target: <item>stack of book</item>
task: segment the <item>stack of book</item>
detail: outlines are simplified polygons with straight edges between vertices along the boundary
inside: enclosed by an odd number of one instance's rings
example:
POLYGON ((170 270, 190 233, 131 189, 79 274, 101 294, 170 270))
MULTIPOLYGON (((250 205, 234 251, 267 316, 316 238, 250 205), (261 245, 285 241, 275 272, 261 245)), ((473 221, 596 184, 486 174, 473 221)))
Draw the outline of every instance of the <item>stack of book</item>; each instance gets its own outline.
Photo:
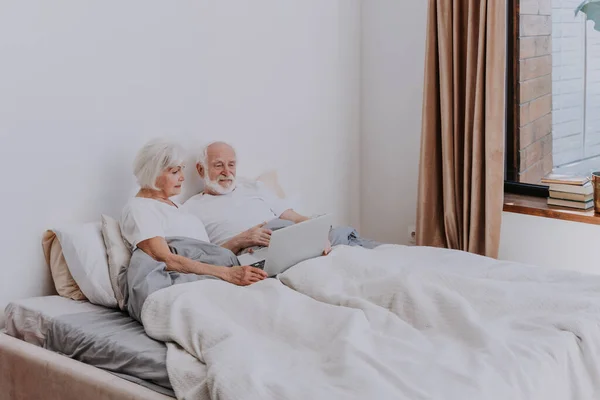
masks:
POLYGON ((588 177, 582 176, 567 175, 561 174, 551 174, 541 180, 541 183, 549 185, 549 196, 547 202, 548 205, 567 207, 586 210, 593 207, 593 187, 588 177))

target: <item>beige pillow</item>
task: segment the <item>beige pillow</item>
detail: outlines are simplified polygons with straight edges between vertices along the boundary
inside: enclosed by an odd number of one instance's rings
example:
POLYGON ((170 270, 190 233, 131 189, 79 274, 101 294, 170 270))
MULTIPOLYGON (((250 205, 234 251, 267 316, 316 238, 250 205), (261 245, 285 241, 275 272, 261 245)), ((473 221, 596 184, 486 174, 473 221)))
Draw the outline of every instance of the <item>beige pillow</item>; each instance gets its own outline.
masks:
POLYGON ((87 300, 77 284, 69 270, 63 254, 62 247, 54 231, 48 230, 43 234, 42 245, 46 263, 50 269, 56 291, 60 296, 75 300, 87 300))
POLYGON ((122 311, 126 307, 124 295, 121 291, 118 282, 119 275, 124 273, 128 267, 131 257, 131 251, 129 247, 123 239, 118 221, 107 215, 102 215, 102 233, 108 257, 109 275, 111 285, 119 307, 122 311))
POLYGON ((263 183, 264 183, 266 187, 275 193, 279 198, 283 199, 285 198, 285 194, 282 188, 279 183, 278 179, 278 175, 275 169, 264 173, 255 179, 263 183))

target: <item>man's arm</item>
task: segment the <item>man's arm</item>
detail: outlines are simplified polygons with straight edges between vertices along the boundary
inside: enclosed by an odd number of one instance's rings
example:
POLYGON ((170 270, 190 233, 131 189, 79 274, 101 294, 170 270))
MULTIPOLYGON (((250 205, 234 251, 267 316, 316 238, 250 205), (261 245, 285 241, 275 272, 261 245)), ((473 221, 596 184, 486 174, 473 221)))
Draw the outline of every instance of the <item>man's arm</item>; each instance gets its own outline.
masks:
POLYGON ((263 222, 235 236, 221 245, 221 246, 230 250, 235 254, 249 247, 258 246, 268 247, 272 230, 263 227, 267 222, 263 222))
POLYGON ((228 249, 235 254, 237 254, 249 246, 245 246, 245 242, 243 238, 243 233, 232 238, 221 245, 221 247, 228 249))
MULTIPOLYGON (((270 238, 272 232, 270 229, 264 228, 266 221, 256 226, 235 236, 221 245, 221 246, 230 250, 235 254, 237 254, 241 251, 249 247, 258 246, 262 246, 266 247, 269 246, 270 238)), ((279 218, 296 223, 302 222, 311 218, 309 218, 297 213, 292 209, 288 209, 281 214, 279 218)))
POLYGON ((281 214, 279 218, 282 219, 294 222, 295 223, 299 223, 311 219, 308 217, 306 217, 296 212, 292 209, 288 209, 281 214))

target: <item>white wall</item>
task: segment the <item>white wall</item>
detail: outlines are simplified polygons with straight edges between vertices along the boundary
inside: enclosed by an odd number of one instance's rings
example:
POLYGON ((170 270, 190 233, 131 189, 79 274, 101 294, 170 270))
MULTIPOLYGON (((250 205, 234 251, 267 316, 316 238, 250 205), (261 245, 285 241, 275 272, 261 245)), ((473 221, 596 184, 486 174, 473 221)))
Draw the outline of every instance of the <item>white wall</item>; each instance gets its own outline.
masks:
POLYGON ((229 1, 190 0, 171 2, 153 0, 118 2, 66 0, 49 1, 3 2, 0 20, 0 159, 2 202, 0 217, 4 231, 1 242, 0 309, 13 299, 49 293, 51 286, 41 252, 42 231, 66 223, 97 220, 102 212, 117 216, 128 197, 137 190, 130 166, 136 150, 149 138, 168 135, 190 148, 200 142, 219 138, 231 141, 239 148, 239 175, 254 176, 268 168, 278 168, 285 189, 296 199, 301 213, 336 211, 337 222, 358 225, 359 200, 358 183, 360 13, 358 0, 281 0, 229 1))
POLYGON ((515 261, 536 265, 585 272, 600 273, 599 245, 600 241, 600 226, 596 225, 504 212, 502 219, 502 228, 499 255, 500 259, 515 261))
POLYGON ((361 194, 361 234, 381 241, 408 244, 408 227, 414 224, 416 217, 417 185, 420 142, 427 5, 427 1, 370 0, 362 2, 362 77, 361 194))

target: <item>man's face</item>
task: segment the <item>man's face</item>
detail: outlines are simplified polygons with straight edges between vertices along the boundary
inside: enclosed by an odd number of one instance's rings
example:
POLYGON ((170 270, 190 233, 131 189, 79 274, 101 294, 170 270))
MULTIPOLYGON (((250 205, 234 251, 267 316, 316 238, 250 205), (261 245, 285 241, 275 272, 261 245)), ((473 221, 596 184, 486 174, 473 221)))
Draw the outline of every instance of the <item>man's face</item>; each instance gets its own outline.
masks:
POLYGON ((204 182, 206 191, 212 194, 226 194, 231 192, 235 188, 236 168, 236 154, 232 147, 223 143, 216 143, 208 147, 206 162, 206 168, 198 164, 198 171, 204 182))

